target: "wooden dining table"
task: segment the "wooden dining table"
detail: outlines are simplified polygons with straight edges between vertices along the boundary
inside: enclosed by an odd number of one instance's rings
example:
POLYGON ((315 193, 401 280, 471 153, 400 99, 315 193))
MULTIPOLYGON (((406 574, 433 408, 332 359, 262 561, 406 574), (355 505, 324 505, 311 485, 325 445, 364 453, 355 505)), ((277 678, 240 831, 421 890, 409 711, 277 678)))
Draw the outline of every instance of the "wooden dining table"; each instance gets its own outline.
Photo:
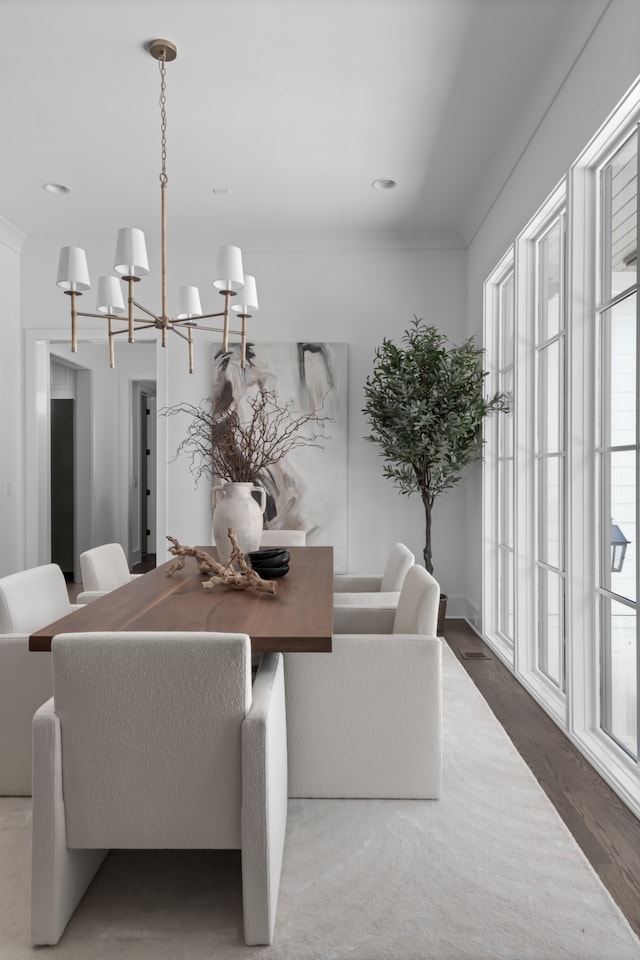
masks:
MULTIPOLYGON (((29 638, 29 651, 50 651, 53 638, 56 634, 105 631, 169 631, 246 633, 251 637, 252 652, 331 652, 333 592, 333 548, 329 546, 290 547, 290 568, 287 575, 276 580, 276 594, 260 593, 251 589, 241 590, 219 585, 209 590, 202 588, 207 576, 199 572, 195 559, 187 558, 183 569, 167 575, 173 559, 33 633, 29 638)), ((215 548, 205 546, 197 548, 216 556, 215 548)))

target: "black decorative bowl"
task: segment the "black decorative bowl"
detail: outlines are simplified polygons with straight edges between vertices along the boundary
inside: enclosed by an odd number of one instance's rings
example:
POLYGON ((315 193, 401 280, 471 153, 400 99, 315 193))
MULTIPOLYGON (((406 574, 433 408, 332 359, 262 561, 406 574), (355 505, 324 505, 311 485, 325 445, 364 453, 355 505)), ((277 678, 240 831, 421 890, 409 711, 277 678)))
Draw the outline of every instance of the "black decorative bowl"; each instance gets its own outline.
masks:
POLYGON ((266 548, 251 552, 247 555, 252 563, 255 559, 259 561, 266 560, 271 560, 275 558, 284 558, 288 561, 290 555, 288 549, 281 547, 275 548, 266 548))
POLYGON ((285 576, 289 571, 289 563, 285 563, 278 566, 262 567, 257 567, 253 566, 254 571, 264 580, 270 580, 279 578, 285 576))
POLYGON ((275 550, 268 550, 251 552, 248 556, 251 564, 254 569, 261 569, 278 566, 289 563, 290 557, 289 551, 285 549, 275 550))

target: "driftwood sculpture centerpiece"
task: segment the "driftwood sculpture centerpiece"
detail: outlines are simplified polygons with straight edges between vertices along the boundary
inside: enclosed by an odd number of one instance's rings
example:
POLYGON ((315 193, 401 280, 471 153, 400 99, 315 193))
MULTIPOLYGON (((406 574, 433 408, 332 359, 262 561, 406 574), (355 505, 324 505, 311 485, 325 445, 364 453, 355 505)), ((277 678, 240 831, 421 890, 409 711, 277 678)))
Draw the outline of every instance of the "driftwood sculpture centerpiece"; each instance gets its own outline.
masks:
POLYGON ((265 581, 247 563, 243 553, 239 548, 234 530, 230 527, 227 533, 232 546, 231 555, 224 566, 204 551, 180 544, 176 537, 166 536, 172 545, 168 551, 178 559, 167 569, 167 576, 172 576, 174 572, 183 569, 187 557, 195 557, 200 573, 210 574, 210 578, 202 583, 203 588, 209 590, 219 585, 223 585, 234 589, 241 590, 252 588, 260 592, 276 594, 276 584, 272 581, 265 581), (233 568, 234 561, 238 563, 239 571, 233 568))

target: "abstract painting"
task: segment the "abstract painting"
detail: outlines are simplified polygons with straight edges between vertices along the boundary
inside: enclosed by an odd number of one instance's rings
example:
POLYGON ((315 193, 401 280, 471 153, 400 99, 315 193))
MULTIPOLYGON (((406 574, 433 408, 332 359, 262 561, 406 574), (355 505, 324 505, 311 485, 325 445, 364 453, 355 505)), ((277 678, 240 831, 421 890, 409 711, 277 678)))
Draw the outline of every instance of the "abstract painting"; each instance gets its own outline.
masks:
POLYGON ((246 369, 241 369, 239 344, 231 344, 225 353, 220 346, 214 347, 212 385, 212 398, 237 407, 240 414, 250 410, 247 401, 262 387, 275 391, 281 404, 291 400, 293 417, 312 411, 330 419, 312 427, 321 435, 315 444, 294 449, 276 465, 263 472, 259 480, 268 495, 263 526, 270 529, 305 529, 307 545, 332 545, 334 549, 334 570, 346 570, 347 534, 347 454, 348 366, 347 343, 290 342, 247 344, 246 369))

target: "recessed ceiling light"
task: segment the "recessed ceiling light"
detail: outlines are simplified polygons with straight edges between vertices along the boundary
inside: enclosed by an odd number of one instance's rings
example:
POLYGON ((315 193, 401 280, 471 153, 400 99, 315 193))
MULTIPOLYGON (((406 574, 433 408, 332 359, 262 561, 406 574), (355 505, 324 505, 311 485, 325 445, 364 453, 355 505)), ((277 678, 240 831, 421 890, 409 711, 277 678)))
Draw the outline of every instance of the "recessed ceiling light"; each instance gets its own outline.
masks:
POLYGON ((385 178, 381 178, 373 181, 371 185, 373 189, 380 190, 389 190, 395 188, 398 182, 392 179, 385 178))
POLYGON ((71 192, 71 188, 63 184, 49 183, 43 184, 43 189, 47 192, 54 194, 68 194, 71 192))

